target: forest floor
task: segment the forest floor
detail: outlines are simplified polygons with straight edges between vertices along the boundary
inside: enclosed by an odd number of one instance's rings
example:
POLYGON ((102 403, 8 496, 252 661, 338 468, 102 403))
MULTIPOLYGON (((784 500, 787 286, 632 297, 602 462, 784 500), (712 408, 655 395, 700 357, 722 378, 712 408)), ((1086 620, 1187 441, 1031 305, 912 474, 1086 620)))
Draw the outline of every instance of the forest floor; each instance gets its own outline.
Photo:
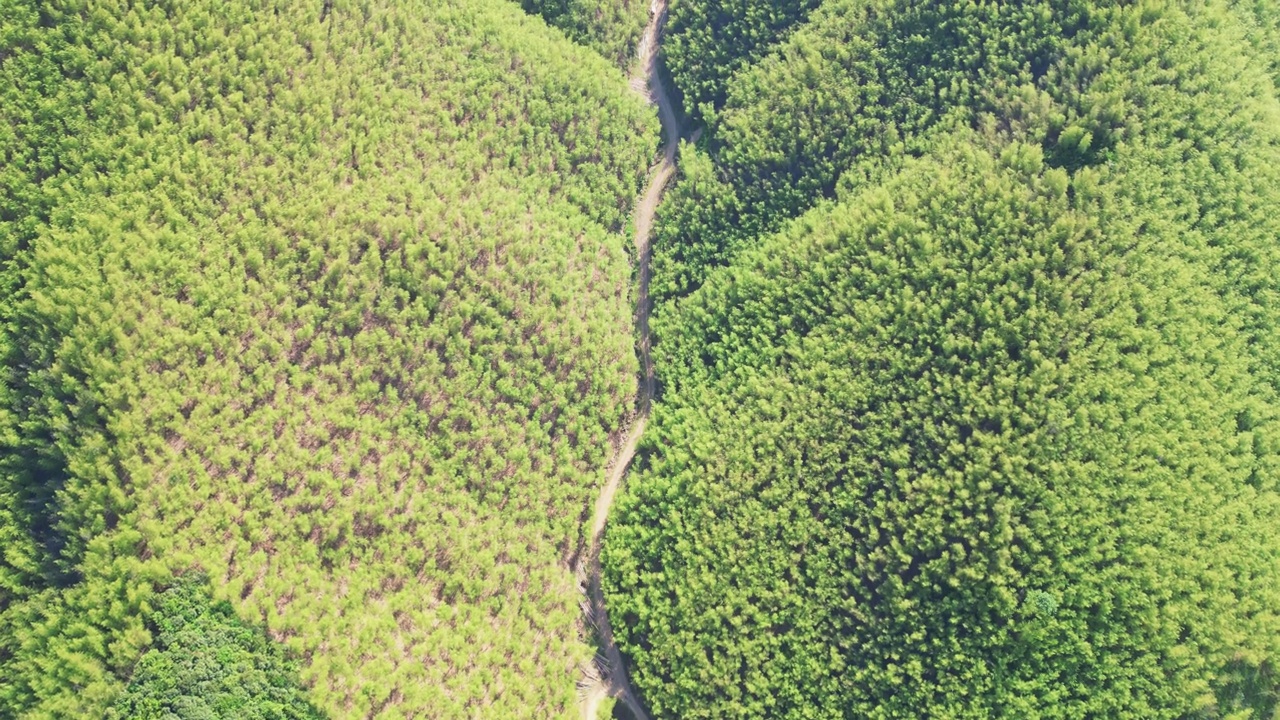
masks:
POLYGON ((584 720, 596 720, 600 702, 607 697, 616 698, 638 720, 648 720, 648 715, 631 686, 622 657, 614 641, 601 586, 600 550, 607 519, 623 477, 629 467, 646 424, 655 391, 655 376, 650 350, 651 338, 649 329, 650 239, 655 211, 664 190, 674 173, 680 133, 676 113, 658 72, 658 46, 666 16, 666 0, 652 0, 649 21, 639 45, 631 80, 632 88, 657 105, 663 132, 663 157, 651 174, 649 183, 635 210, 634 216, 635 236, 634 241, 638 266, 638 284, 635 320, 642 374, 638 395, 638 412, 610 465, 607 479, 594 506, 586 561, 578 566, 579 579, 585 588, 584 609, 588 622, 596 631, 600 652, 582 685, 582 713, 584 720))

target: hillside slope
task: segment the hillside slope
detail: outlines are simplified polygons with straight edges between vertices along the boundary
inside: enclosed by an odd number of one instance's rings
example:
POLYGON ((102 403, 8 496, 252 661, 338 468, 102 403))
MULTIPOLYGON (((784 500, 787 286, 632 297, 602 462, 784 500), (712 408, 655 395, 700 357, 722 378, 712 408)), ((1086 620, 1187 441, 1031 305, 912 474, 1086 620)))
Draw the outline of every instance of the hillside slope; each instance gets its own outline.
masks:
POLYGON ((701 145, 682 149, 680 176, 660 212, 655 259, 657 402, 636 466, 606 537, 602 565, 614 629, 646 705, 660 718, 960 717, 1271 718, 1280 706, 1280 334, 1280 116, 1265 25, 1231 6, 1055 4, 862 2, 831 0, 764 58, 736 75, 701 145))
POLYGON ((7 154, 32 158, 5 171, 13 202, 3 218, 8 282, 21 288, 4 312, 10 345, 1 521, 6 539, 0 644, 0 716, 102 716, 148 644, 152 599, 173 574, 196 568, 210 576, 213 593, 296 655, 313 703, 336 716, 526 717, 571 715, 579 667, 591 654, 579 635, 578 592, 570 566, 611 439, 636 392, 626 219, 655 150, 657 121, 614 68, 503 1, 473 0, 426 5, 373 0, 326 3, 26 4, 5 11, 4 79, 7 154))

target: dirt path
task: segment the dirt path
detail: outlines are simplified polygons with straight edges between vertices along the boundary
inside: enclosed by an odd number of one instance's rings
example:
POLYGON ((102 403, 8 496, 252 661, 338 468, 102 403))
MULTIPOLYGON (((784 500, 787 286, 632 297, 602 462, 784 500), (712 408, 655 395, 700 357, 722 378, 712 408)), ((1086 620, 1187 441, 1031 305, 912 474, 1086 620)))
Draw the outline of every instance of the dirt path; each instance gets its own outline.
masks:
POLYGON ((583 683, 582 709, 585 720, 596 720, 599 703, 606 697, 613 697, 626 706, 637 720, 648 720, 648 715, 632 688, 622 657, 614 641, 601 586, 600 548, 605 527, 616 493, 633 458, 639 440, 645 428, 655 391, 654 370, 650 351, 651 341, 649 328, 650 240, 655 210, 667 183, 673 175, 680 133, 674 109, 658 74, 657 49, 666 15, 667 0, 652 0, 649 21, 639 45, 631 80, 633 88, 657 105, 664 136, 663 158, 651 174, 649 183, 635 210, 634 219, 638 272, 637 308, 635 318, 641 362, 642 377, 638 397, 638 414, 610 465, 608 478, 596 501, 592 517, 590 543, 585 562, 579 565, 578 574, 586 592, 584 611, 591 626, 596 629, 602 653, 595 658, 595 666, 583 683))

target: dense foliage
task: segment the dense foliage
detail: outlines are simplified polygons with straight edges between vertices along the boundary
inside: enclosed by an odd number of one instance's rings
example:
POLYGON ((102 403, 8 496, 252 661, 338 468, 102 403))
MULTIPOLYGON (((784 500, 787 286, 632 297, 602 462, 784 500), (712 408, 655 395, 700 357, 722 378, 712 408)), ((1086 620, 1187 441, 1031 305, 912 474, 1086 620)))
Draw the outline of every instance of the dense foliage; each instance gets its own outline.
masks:
POLYGON ((1280 87, 1280 5, 1268 0, 1231 0, 1232 8, 1243 22, 1247 36, 1255 48, 1255 56, 1261 61, 1268 64, 1277 87, 1280 87))
POLYGON ((156 597, 151 621, 155 635, 154 646, 138 662, 129 685, 108 716, 141 720, 165 718, 190 718, 262 720, 309 720, 323 717, 307 703, 296 678, 296 669, 261 631, 243 624, 227 602, 213 602, 207 593, 205 578, 187 575, 156 597))
POLYGON ((394 1, 99 3, 7 2, 0 14, 0 139, 4 154, 0 246, 3 251, 5 386, 0 422, 0 717, 99 717, 118 700, 140 657, 155 643, 156 590, 192 566, 208 573, 214 595, 298 656, 301 678, 317 708, 338 716, 522 717, 570 715, 579 666, 592 652, 579 633, 576 582, 568 567, 581 542, 580 522, 635 387, 626 232, 630 209, 655 148, 656 121, 610 64, 503 0, 417 4, 394 1))
MULTIPOLYGON (((1116 53, 1134 44, 1122 37, 1123 30, 1082 3, 1033 2, 1025 3, 910 3, 897 0, 831 0, 772 54, 736 75, 724 107, 715 115, 702 148, 686 148, 680 165, 682 177, 662 207, 655 245, 655 295, 660 298, 680 297, 698 286, 709 269, 726 264, 736 251, 825 198, 835 198, 842 186, 857 187, 905 157, 928 152, 937 127, 977 124, 984 113, 1002 121, 1035 125, 1020 129, 1038 137, 1054 163, 1070 167, 1107 160, 1110 146, 1146 122, 1154 109, 1132 94, 1144 85, 1127 81, 1122 92, 1117 68, 1108 68, 1106 84, 1096 78, 1116 53)), ((1280 15, 1271 4, 1238 3, 1229 18, 1253 48, 1249 62, 1256 68, 1275 68, 1280 32, 1280 15)), ((1164 107, 1186 108, 1190 119, 1218 142, 1227 142, 1225 128, 1209 122, 1217 113, 1202 106, 1215 96, 1202 93, 1169 101, 1164 107)), ((1168 56, 1158 60, 1188 68, 1187 59, 1168 56)), ((1216 68, 1229 75, 1235 72, 1217 58, 1216 68)), ((1231 47, 1226 57, 1241 57, 1241 48, 1231 47)), ((1264 91, 1254 88, 1240 90, 1249 96, 1264 91)), ((1138 60, 1116 58, 1129 68, 1138 60)))
POLYGON ((1024 3, 922 3, 831 0, 772 54, 735 76, 726 102, 714 118, 707 143, 710 159, 699 150, 686 152, 681 164, 682 179, 664 206, 655 244, 656 295, 661 298, 682 295, 697 287, 708 269, 725 264, 739 248, 825 198, 835 197, 840 179, 853 184, 904 157, 928 151, 935 127, 972 123, 977 112, 989 110, 1007 93, 1035 90, 1050 97, 1078 86, 1077 80, 1048 76, 1050 58, 1062 56, 1069 38, 1078 37, 1087 21, 1080 12, 1054 12, 1052 0, 1024 3))
POLYGON ((649 16, 649 0, 611 0, 605 3, 598 0, 520 0, 526 11, 540 15, 550 24, 563 30, 570 37, 593 48, 607 59, 624 69, 630 64, 649 16))
POLYGON ((1060 717, 1271 719, 1280 709, 1280 221, 1280 116, 1265 4, 1098 6, 1082 3, 926 3, 829 1, 768 55, 736 75, 701 147, 683 149, 680 178, 662 212, 655 280, 663 296, 655 326, 661 395, 639 464, 605 538, 606 589, 614 627, 654 716, 679 718, 1060 717))
MULTIPOLYGON (((658 718, 1081 718, 1272 720, 1280 715, 1280 4, 1264 1, 1097 3, 1080 0, 672 0, 662 60, 702 138, 682 148, 678 176, 658 212, 652 288, 660 394, 629 485, 610 521, 603 561, 611 621, 641 695, 658 718)), ((656 123, 622 76, 650 8, 643 0, 257 1, 10 0, 0 12, 0 717, 569 717, 588 646, 573 568, 596 482, 636 392, 628 216, 655 149, 656 123)))
POLYGON ((722 105, 730 89, 730 80, 736 72, 764 53, 811 10, 819 5, 819 0, 669 0, 669 21, 661 50, 665 65, 682 97, 685 111, 697 119, 711 114, 722 105))

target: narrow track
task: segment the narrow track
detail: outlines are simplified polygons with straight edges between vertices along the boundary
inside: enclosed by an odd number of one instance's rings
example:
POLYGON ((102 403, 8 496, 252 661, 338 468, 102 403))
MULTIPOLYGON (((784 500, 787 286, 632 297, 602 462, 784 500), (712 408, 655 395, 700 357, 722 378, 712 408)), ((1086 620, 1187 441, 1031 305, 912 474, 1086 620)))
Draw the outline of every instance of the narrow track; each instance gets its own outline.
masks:
POLYGON ((610 464, 608 478, 595 503, 590 532, 590 543, 585 560, 577 569, 579 580, 585 589, 584 612, 590 625, 596 629, 601 651, 582 684, 582 713, 584 720, 597 720, 598 706, 605 697, 613 697, 626 706, 637 720, 650 720, 648 715, 630 683, 623 660, 614 640, 601 585, 600 549, 606 522, 621 481, 634 457, 637 445, 646 425, 655 391, 655 382, 649 326, 650 238, 655 210, 665 188, 674 173, 680 132, 675 112, 658 73, 657 52, 667 8, 667 0, 652 0, 649 20, 639 45, 631 80, 632 87, 657 106, 664 136, 663 158, 651 173, 649 183, 635 210, 634 219, 638 274, 637 306, 635 316, 642 375, 638 395, 638 414, 610 464))

